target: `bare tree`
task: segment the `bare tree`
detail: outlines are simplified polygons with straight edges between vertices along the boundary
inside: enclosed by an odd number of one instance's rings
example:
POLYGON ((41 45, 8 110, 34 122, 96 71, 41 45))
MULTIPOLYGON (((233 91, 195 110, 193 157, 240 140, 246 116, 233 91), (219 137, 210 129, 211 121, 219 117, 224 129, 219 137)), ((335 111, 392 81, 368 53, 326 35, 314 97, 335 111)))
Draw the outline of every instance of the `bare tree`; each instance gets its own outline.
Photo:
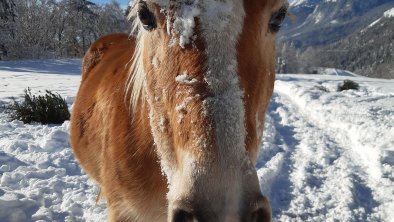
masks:
POLYGON ((130 28, 123 9, 114 1, 105 5, 97 5, 87 0, 15 0, 15 4, 9 0, 0 0, 1 23, 0 36, 0 58, 14 59, 29 58, 79 57, 81 57, 90 45, 99 37, 106 34, 114 32, 128 32, 130 28), (12 30, 12 35, 8 32, 4 30, 12 30))
POLYGON ((6 44, 14 35, 14 27, 13 27, 16 15, 15 10, 15 3, 11 0, 0 0, 0 60, 1 60, 8 55, 8 51, 6 45, 6 44))

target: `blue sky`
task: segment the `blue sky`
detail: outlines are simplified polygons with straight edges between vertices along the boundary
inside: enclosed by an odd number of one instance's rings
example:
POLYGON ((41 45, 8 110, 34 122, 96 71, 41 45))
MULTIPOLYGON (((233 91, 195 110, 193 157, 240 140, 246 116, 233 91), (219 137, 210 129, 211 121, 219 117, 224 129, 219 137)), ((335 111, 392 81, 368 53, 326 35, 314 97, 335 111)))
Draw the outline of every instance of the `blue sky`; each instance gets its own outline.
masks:
MULTIPOLYGON (((104 4, 109 2, 112 0, 90 0, 93 2, 99 4, 104 4)), ((121 6, 126 7, 128 4, 129 0, 115 0, 119 2, 121 6)), ((294 0, 289 0, 289 2, 291 2, 294 0)))
MULTIPOLYGON (((103 4, 108 3, 112 0, 90 0, 93 2, 99 4, 103 4)), ((126 6, 128 4, 128 0, 115 0, 121 4, 119 5, 126 6)))
MULTIPOLYGON (((94 3, 103 4, 110 2, 112 0, 92 0, 94 3)), ((128 5, 128 0, 116 0, 121 4, 119 5, 126 6, 128 5)), ((289 2, 292 2, 292 0, 289 0, 289 2)))

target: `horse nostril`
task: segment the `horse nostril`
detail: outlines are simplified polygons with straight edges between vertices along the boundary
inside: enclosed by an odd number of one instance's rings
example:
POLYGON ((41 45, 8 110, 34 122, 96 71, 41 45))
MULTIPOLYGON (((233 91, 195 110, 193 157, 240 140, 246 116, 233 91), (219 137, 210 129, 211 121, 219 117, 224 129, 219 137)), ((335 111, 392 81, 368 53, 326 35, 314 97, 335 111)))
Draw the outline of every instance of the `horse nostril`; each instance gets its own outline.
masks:
POLYGON ((269 211, 268 213, 265 209, 261 208, 252 213, 251 218, 251 222, 270 222, 271 220, 271 215, 269 211))
POLYGON ((193 222, 193 215, 190 213, 184 210, 180 209, 176 209, 174 212, 172 222, 193 222))

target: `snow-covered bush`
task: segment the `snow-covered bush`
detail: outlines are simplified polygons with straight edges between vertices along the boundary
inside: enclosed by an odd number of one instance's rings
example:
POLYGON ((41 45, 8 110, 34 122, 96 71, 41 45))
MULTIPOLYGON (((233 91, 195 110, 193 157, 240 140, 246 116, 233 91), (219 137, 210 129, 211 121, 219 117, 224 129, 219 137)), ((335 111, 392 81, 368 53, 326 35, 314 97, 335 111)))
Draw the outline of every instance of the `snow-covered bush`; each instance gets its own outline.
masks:
POLYGON ((329 92, 329 89, 326 87, 322 85, 316 85, 315 88, 322 91, 327 92, 329 92))
POLYGON ((6 111, 9 115, 12 120, 19 120, 25 123, 37 122, 43 124, 61 124, 65 121, 70 119, 70 115, 66 101, 59 94, 55 94, 48 90, 46 90, 46 95, 32 95, 31 91, 29 88, 25 90, 24 101, 20 103, 14 101, 10 106, 6 107, 6 111))
POLYGON ((338 92, 346 90, 352 90, 350 89, 357 90, 359 89, 359 84, 351 80, 344 80, 343 84, 339 84, 337 90, 338 92))

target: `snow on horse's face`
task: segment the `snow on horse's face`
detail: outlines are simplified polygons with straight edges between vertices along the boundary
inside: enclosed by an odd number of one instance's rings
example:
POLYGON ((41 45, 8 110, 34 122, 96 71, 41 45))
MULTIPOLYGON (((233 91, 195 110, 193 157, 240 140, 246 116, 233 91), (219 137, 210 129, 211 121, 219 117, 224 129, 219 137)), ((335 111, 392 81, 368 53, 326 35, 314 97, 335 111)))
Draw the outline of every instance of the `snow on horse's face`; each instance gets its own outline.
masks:
POLYGON ((286 13, 287 3, 281 0, 153 0, 136 2, 136 20, 139 44, 135 57, 140 57, 140 68, 144 74, 144 79, 140 81, 146 93, 146 99, 150 112, 150 124, 163 172, 167 179, 169 191, 167 195, 169 205, 168 214, 169 221, 265 221, 270 219, 270 209, 267 199, 261 195, 255 166, 264 123, 264 114, 272 92, 275 75, 275 36, 286 13))

